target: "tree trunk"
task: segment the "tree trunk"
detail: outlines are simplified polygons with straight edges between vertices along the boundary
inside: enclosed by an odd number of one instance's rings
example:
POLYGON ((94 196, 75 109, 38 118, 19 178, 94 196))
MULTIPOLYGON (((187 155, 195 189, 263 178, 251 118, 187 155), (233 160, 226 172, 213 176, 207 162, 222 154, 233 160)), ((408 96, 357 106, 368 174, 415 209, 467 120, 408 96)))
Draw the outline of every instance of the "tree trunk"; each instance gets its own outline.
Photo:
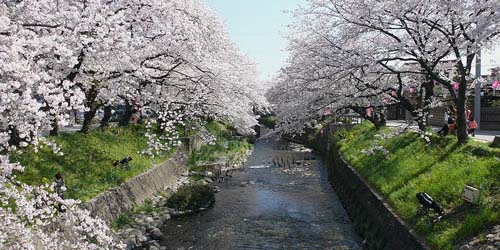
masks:
POLYGON ((457 107, 457 117, 456 121, 457 129, 457 135, 458 143, 463 144, 467 142, 468 141, 467 126, 466 116, 465 111, 466 100, 467 83, 466 79, 464 75, 462 75, 459 86, 458 94, 458 98, 455 102, 457 107))
POLYGON ((77 120, 78 111, 74 110, 73 112, 74 116, 74 119, 75 127, 78 123, 78 118, 77 120))
POLYGON ((119 126, 128 126, 130 122, 130 120, 134 112, 133 111, 133 105, 130 104, 129 101, 125 101, 125 112, 121 118, 119 122, 119 126))
MULTIPOLYGON (((8 145, 10 146, 14 146, 19 147, 20 144, 23 140, 20 138, 18 130, 13 126, 9 124, 8 129, 9 138, 8 145)), ((0 150, 0 153, 6 154, 6 150, 0 150)), ((4 147, 1 147, 0 149, 4 149, 4 147)))
POLYGON ((112 106, 110 105, 108 105, 104 107, 104 115, 102 119, 100 124, 100 128, 104 129, 109 128, 110 124, 111 116, 112 118, 112 106))
POLYGON ((138 111, 140 112, 139 115, 139 120, 138 118, 137 124, 144 124, 144 116, 142 112, 143 111, 138 111))
POLYGON ((98 93, 98 89, 97 91, 95 84, 86 92, 86 106, 89 110, 84 113, 84 120, 82 126, 82 128, 80 132, 87 134, 90 132, 91 127, 91 123, 96 114, 96 113, 98 109, 101 105, 96 101, 98 93))
POLYGON ((93 118, 94 118, 99 107, 100 106, 96 105, 92 107, 90 107, 90 110, 85 112, 84 117, 84 119, 81 131, 80 132, 87 134, 89 133, 91 129, 91 125, 93 118))
POLYGON ((387 125, 387 121, 385 116, 383 111, 382 113, 381 111, 380 116, 380 123, 381 127, 385 126, 387 125))
POLYGON ((156 122, 157 127, 156 130, 156 134, 159 135, 163 134, 164 130, 162 128, 162 124, 164 124, 164 121, 161 119, 157 119, 157 124, 156 122))
POLYGON ((428 126, 429 124, 429 118, 431 111, 432 110, 430 106, 432 102, 432 98, 434 95, 434 82, 430 80, 428 80, 424 85, 425 92, 424 101, 424 106, 423 108, 425 120, 425 126, 428 126))
POLYGON ((416 110, 416 107, 406 98, 402 96, 401 96, 398 98, 402 106, 410 113, 417 124, 419 128, 419 130, 424 131, 427 129, 426 123, 423 118, 425 117, 421 116, 420 116, 416 110))
MULTIPOLYGON (((419 95, 417 103, 417 106, 411 103, 411 102, 408 98, 403 95, 403 81, 401 77, 401 74, 398 74, 399 87, 397 93, 397 98, 400 102, 403 107, 412 115, 413 119, 417 122, 418 126, 421 131, 425 131, 426 129, 426 118, 425 120, 426 115, 425 113, 421 114, 417 111, 418 107, 422 108, 423 98, 423 92, 422 94, 423 89, 422 87, 420 88, 419 95)), ((422 111, 424 111, 423 108, 422 111)))
POLYGON ((59 126, 57 118, 54 117, 54 118, 51 125, 52 128, 49 133, 50 136, 55 136, 59 135, 59 126))

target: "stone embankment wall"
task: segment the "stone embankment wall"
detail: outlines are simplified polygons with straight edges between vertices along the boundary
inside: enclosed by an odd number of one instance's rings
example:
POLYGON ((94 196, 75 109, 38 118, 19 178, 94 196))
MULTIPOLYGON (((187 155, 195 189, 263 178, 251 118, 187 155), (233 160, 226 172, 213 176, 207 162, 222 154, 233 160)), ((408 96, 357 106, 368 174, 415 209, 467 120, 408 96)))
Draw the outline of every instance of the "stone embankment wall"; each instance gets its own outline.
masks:
MULTIPOLYGON (((304 135, 291 138, 292 141, 300 142, 312 148, 326 157, 329 179, 333 187, 349 215, 354 225, 356 230, 365 240, 365 249, 403 250, 412 250, 429 249, 425 242, 410 229, 393 211, 383 198, 374 191, 364 178, 355 171, 343 158, 339 152, 334 141, 324 136, 307 133, 304 135)), ((335 127, 332 131, 336 131, 335 127)))
POLYGON ((176 182, 187 169, 186 162, 186 153, 180 149, 171 159, 161 164, 155 166, 148 171, 132 178, 118 186, 114 187, 85 203, 84 206, 90 211, 92 216, 98 217, 104 220, 108 224, 115 219, 121 214, 128 212, 135 206, 144 202, 147 198, 151 198, 155 194, 163 190, 168 186, 176 182))
POLYGON ((407 250, 428 249, 426 245, 392 210, 380 195, 372 189, 365 179, 356 172, 342 157, 335 147, 334 146, 328 155, 328 166, 330 174, 330 180, 337 194, 340 198, 350 217, 354 224, 355 229, 365 238, 369 249, 403 249, 407 250))
POLYGON ((165 190, 165 188, 175 183, 188 169, 186 162, 186 157, 194 150, 199 150, 205 143, 199 134, 182 139, 182 144, 176 154, 169 160, 153 167, 148 171, 143 173, 128 180, 124 183, 118 186, 114 187, 85 203, 84 207, 90 211, 92 216, 98 217, 104 220, 108 224, 115 219, 121 214, 128 212, 135 206, 144 202, 146 199, 151 198, 157 193, 165 190))

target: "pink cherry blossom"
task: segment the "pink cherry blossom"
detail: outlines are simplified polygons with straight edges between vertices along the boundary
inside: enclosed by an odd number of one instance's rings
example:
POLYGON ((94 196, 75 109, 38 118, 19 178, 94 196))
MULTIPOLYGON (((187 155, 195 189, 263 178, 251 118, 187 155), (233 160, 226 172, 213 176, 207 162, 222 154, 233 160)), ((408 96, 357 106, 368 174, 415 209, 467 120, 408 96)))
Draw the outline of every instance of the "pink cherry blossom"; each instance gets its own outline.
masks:
POLYGON ((113 1, 97 0, 57 1, 47 0, 22 0, 18 1, 1 1, 0 7, 0 219, 3 223, 0 229, 0 249, 111 249, 124 247, 112 239, 111 230, 98 218, 92 218, 88 211, 81 208, 79 201, 59 198, 50 185, 32 186, 18 181, 15 174, 24 170, 20 163, 12 162, 10 156, 29 146, 37 150, 40 143, 49 146, 57 153, 63 153, 56 144, 41 136, 42 131, 69 124, 69 114, 75 111, 84 111, 90 114, 102 107, 129 103, 134 109, 153 112, 163 133, 148 132, 149 149, 144 153, 152 155, 178 145, 179 139, 175 129, 186 122, 208 117, 229 122, 242 133, 250 133, 258 120, 252 109, 268 107, 268 102, 258 93, 255 63, 245 57, 231 41, 224 25, 215 13, 199 0, 140 1, 136 0, 113 1), (67 211, 62 214, 56 209, 60 203, 67 211), (16 209, 7 209, 6 204, 12 204, 16 209), (46 228, 57 228, 65 231, 50 230, 46 228))

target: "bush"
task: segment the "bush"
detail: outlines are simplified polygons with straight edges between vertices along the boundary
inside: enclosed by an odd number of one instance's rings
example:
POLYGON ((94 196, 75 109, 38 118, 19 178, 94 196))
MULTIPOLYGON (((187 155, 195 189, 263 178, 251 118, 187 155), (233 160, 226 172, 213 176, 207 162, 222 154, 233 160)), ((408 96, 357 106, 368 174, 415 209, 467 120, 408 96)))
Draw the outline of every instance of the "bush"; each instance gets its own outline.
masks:
POLYGON ((171 208, 175 209, 179 211, 192 210, 197 210, 210 204, 215 201, 215 196, 213 191, 211 187, 206 185, 201 185, 197 184, 195 185, 183 186, 174 194, 168 199, 166 205, 171 208))
POLYGON ((200 162, 213 162, 219 159, 223 158, 227 159, 231 161, 232 159, 241 158, 246 154, 247 150, 252 148, 252 145, 248 143, 245 139, 241 139, 240 137, 235 137, 233 131, 225 125, 221 123, 212 121, 206 124, 205 128, 212 134, 216 137, 215 145, 203 145, 200 150, 193 152, 188 158, 188 164, 193 167, 200 162))
POLYGON ((277 121, 277 118, 273 115, 265 115, 267 116, 263 116, 259 119, 259 123, 270 129, 274 129, 276 125, 277 121))
POLYGON ((154 206, 154 205, 151 199, 146 199, 143 203, 135 207, 134 207, 132 212, 136 214, 139 213, 151 214, 152 213, 156 211, 159 211, 159 208, 154 206))
POLYGON ((112 229, 116 231, 121 229, 125 227, 127 225, 131 224, 133 221, 128 214, 120 214, 117 219, 116 219, 112 222, 110 226, 111 228, 112 229))

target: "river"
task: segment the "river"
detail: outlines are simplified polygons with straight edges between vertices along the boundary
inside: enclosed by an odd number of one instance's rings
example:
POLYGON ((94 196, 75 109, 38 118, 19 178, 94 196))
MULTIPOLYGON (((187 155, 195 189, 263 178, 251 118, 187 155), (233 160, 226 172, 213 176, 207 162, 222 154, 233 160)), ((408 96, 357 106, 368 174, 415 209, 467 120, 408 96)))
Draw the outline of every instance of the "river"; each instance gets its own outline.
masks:
POLYGON ((216 202, 210 210, 191 216, 169 220, 162 229, 165 236, 162 245, 170 249, 314 249, 361 249, 361 239, 357 236, 345 211, 335 193, 328 182, 326 170, 321 159, 297 145, 271 138, 259 140, 244 169, 233 173, 233 177, 222 183, 217 183, 221 190, 216 196, 216 202), (277 161, 285 162, 284 167, 272 164, 277 161), (299 162, 293 165, 292 161, 299 162))

